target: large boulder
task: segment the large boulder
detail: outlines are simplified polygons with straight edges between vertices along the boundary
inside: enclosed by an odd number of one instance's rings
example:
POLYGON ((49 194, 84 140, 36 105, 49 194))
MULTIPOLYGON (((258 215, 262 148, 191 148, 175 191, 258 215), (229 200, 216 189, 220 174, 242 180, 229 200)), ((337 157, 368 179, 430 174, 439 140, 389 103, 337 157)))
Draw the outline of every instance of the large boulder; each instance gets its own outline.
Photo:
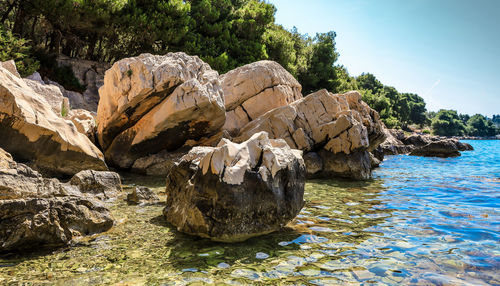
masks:
POLYGON ((218 147, 195 147, 177 163, 172 168, 167 178, 167 200, 164 212, 166 219, 180 231, 218 241, 229 242, 243 241, 251 237, 276 231, 284 226, 298 214, 304 203, 303 198, 305 179, 305 166, 299 150, 291 150, 283 140, 270 140, 264 131, 253 135, 250 139, 240 144, 233 143, 226 139, 221 140, 218 147))
POLYGON ((415 156, 436 157, 444 157, 442 158, 451 157, 455 157, 462 156, 458 149, 455 141, 453 140, 440 140, 438 141, 431 142, 426 145, 420 147, 416 147, 415 149, 411 151, 409 155, 415 156))
POLYGON ((164 56, 145 54, 136 57, 123 59, 115 63, 106 73, 103 86, 99 89, 100 99, 97 118, 98 130, 98 139, 104 151, 106 159, 115 166, 126 169, 130 168, 138 158, 144 157, 165 150, 172 151, 177 149, 190 139, 196 140, 215 133, 222 127, 225 121, 224 100, 218 77, 218 73, 197 57, 189 56, 184 53, 170 53, 164 56))
POLYGON ((50 84, 45 84, 38 81, 25 78, 24 80, 27 85, 31 88, 39 95, 43 97, 47 101, 54 112, 58 115, 62 117, 66 116, 70 108, 69 102, 68 98, 64 97, 61 91, 58 86, 50 84))
POLYGON ((258 61, 232 70, 220 77, 221 83, 224 92, 226 111, 226 122, 223 129, 229 131, 232 135, 236 135, 243 126, 272 109, 286 105, 298 99, 302 98, 301 90, 301 86, 297 80, 278 63, 271 61, 258 61))
POLYGON ((23 164, 16 163, 10 154, 0 148, 0 252, 28 248, 34 248, 40 245, 62 245, 69 244, 74 238, 105 231, 112 227, 113 220, 107 208, 98 200, 92 196, 82 193, 78 186, 60 183, 57 179, 50 179, 44 178, 37 172, 23 164))
POLYGON ((368 179, 371 174, 371 166, 369 152, 375 150, 385 139, 382 122, 380 121, 378 113, 361 100, 359 92, 349 92, 345 94, 332 94, 325 90, 321 90, 288 105, 274 109, 252 121, 242 128, 239 135, 235 138, 235 142, 243 142, 257 132, 264 131, 269 133, 270 138, 280 138, 285 140, 290 147, 302 150, 306 153, 315 151, 322 160, 318 161, 317 156, 313 156, 316 162, 307 165, 315 166, 314 170, 308 169, 308 176, 313 177, 343 177, 359 179, 368 179), (322 165, 322 170, 316 167, 322 165))
POLYGON ((103 155, 90 141, 86 136, 78 132, 76 128, 71 122, 64 119, 53 111, 50 105, 44 97, 38 94, 22 80, 5 69, 0 67, 0 146, 12 155, 19 161, 26 161, 45 173, 57 176, 72 175, 82 170, 90 169, 97 170, 107 170, 103 155))

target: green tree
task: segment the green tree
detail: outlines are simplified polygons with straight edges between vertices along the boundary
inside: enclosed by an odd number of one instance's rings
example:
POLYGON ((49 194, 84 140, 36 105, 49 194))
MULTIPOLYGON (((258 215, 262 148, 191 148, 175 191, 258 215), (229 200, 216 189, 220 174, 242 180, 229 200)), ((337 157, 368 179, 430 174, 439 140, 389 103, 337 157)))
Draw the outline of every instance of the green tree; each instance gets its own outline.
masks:
POLYGON ((333 91, 336 90, 337 81, 335 69, 334 65, 338 57, 338 55, 335 49, 335 40, 336 34, 332 31, 327 33, 318 33, 315 37, 312 44, 312 50, 307 61, 307 69, 299 73, 298 76, 299 81, 302 85, 303 91, 305 95, 323 88, 333 91))
POLYGON ((496 133, 496 129, 492 121, 487 119, 486 117, 480 114, 476 114, 471 117, 470 118, 467 123, 467 131, 468 135, 477 136, 494 136, 496 133))
POLYGON ((447 110, 441 109, 432 120, 431 126, 434 134, 438 135, 447 136, 457 136, 464 135, 465 131, 465 127, 456 111, 452 110, 447 110))
POLYGON ((370 90, 375 94, 382 90, 384 86, 373 74, 367 73, 362 73, 361 75, 356 78, 359 88, 367 90, 370 90))
POLYGON ((358 84, 355 78, 351 77, 348 72, 345 66, 336 66, 335 69, 337 81, 336 88, 335 92, 340 93, 342 93, 353 90, 358 90, 358 84))
POLYGON ((39 67, 39 62, 32 56, 31 49, 26 40, 15 37, 10 31, 5 31, 2 27, 0 30, 0 61, 5 61, 13 59, 16 65, 17 69, 21 76, 27 76, 35 72, 39 67))

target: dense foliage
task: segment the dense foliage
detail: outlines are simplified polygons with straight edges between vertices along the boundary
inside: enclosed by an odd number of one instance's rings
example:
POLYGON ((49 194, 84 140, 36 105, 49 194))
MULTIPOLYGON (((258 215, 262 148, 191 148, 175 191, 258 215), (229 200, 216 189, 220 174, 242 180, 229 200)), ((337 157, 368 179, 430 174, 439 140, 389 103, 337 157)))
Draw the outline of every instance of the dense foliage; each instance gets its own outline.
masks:
POLYGON ((31 54, 31 49, 28 43, 25 39, 15 37, 10 31, 5 31, 2 27, 0 30, 0 61, 5 61, 13 59, 16 63, 17 69, 21 76, 26 76, 31 74, 36 71, 39 67, 39 63, 31 54))
POLYGON ((365 101, 373 108, 379 112, 382 119, 388 127, 406 129, 411 125, 423 126, 432 122, 436 134, 491 134, 490 121, 473 116, 465 121, 457 114, 464 127, 456 127, 455 116, 439 112, 437 118, 426 112, 425 101, 416 94, 399 92, 393 87, 384 85, 371 73, 364 73, 357 77, 350 76, 344 66, 335 65, 339 55, 336 50, 335 32, 321 33, 312 36, 300 34, 295 28, 290 31, 275 23, 274 16, 276 8, 264 0, 0 0, 1 51, 0 60, 14 58, 22 75, 28 75, 39 67, 36 58, 40 61, 43 74, 63 83, 68 89, 79 90, 85 88, 79 86, 69 71, 61 70, 49 59, 60 53, 83 59, 110 62, 147 52, 157 54, 180 51, 199 56, 221 73, 255 61, 267 59, 277 61, 300 81, 305 95, 325 87, 332 92, 344 92, 350 90, 360 90, 365 101))

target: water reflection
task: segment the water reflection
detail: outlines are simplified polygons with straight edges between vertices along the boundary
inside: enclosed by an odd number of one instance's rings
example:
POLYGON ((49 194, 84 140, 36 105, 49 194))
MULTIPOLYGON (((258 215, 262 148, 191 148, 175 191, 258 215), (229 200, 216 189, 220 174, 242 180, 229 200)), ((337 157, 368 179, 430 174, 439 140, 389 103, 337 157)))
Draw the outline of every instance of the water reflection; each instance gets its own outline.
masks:
MULTIPOLYGON (((377 179, 366 182, 334 181, 311 181, 306 184, 306 205, 297 218, 283 231, 235 244, 221 244, 179 233, 162 218, 162 205, 130 206, 120 199, 111 209, 118 223, 111 231, 88 240, 83 240, 73 247, 30 255, 11 255, 0 258, 0 282, 29 282, 35 284, 45 282, 76 285, 127 284, 179 285, 196 284, 301 284, 327 285, 354 284, 398 285, 403 284, 426 285, 458 284, 465 285, 500 284, 498 272, 500 268, 498 193, 500 183, 487 178, 498 178, 486 172, 473 171, 469 176, 457 177, 458 167, 467 157, 450 161, 397 156, 385 161, 376 174, 377 179)), ((124 182, 128 193, 135 184, 151 187, 164 200, 164 178, 153 179, 127 175, 124 182)))

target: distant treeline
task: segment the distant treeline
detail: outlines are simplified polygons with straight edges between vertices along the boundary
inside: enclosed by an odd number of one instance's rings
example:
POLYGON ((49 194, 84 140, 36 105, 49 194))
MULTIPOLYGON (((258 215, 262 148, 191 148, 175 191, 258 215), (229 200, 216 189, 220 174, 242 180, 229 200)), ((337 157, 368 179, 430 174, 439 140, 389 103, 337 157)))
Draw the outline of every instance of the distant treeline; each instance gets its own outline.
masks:
MULTIPOLYGON (((66 71, 58 72, 49 57, 60 53, 73 57, 90 60, 110 62, 147 52, 157 54, 180 51, 199 56, 222 74, 239 66, 264 59, 277 61, 300 81, 305 94, 324 88, 332 92, 342 92, 354 89, 361 91, 366 102, 380 113, 382 119, 388 127, 405 129, 411 125, 428 126, 432 119, 426 111, 424 99, 415 94, 398 92, 395 88, 383 85, 372 75, 367 73, 356 77, 350 77, 345 67, 336 64, 338 54, 335 48, 335 32, 319 33, 314 36, 300 34, 295 28, 290 31, 275 23, 276 7, 261 0, 0 0, 0 61, 14 58, 21 74, 26 76, 41 68, 47 74, 58 76, 60 81, 74 83, 66 71)), ((439 133, 441 129, 435 127, 434 132, 439 133)))

